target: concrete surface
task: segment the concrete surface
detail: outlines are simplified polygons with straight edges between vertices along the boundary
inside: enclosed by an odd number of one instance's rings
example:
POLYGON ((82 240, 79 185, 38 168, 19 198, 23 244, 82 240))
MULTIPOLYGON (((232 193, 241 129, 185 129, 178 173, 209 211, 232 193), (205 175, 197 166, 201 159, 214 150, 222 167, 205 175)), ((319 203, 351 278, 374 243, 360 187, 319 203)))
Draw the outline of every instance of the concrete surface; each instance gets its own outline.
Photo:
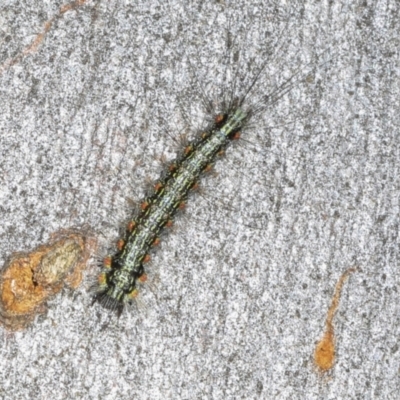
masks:
POLYGON ((103 254, 112 248, 135 201, 144 198, 147 182, 155 180, 162 170, 162 159, 171 159, 182 146, 180 138, 205 126, 204 93, 213 101, 244 92, 261 67, 265 67, 248 98, 247 106, 264 106, 271 89, 292 76, 289 93, 254 116, 238 145, 233 146, 216 166, 216 174, 204 178, 202 192, 192 197, 185 215, 178 217, 175 229, 164 238, 149 267, 151 283, 141 289, 141 305, 126 310, 119 320, 91 303, 88 284, 97 271, 91 267, 81 288, 73 293, 66 291, 49 303, 49 311, 25 331, 11 334, 1 330, 0 399, 398 399, 400 386, 399 162, 400 90, 400 6, 396 0, 340 2, 197 1, 189 0, 149 1, 83 0, 73 3, 51 0, 2 0, 0 9, 0 255, 2 264, 16 251, 30 251, 61 228, 83 227, 99 237, 103 254), (314 347, 324 331, 324 322, 336 281, 351 265, 361 268, 345 284, 335 322, 337 357, 333 370, 322 376, 313 364, 314 347))

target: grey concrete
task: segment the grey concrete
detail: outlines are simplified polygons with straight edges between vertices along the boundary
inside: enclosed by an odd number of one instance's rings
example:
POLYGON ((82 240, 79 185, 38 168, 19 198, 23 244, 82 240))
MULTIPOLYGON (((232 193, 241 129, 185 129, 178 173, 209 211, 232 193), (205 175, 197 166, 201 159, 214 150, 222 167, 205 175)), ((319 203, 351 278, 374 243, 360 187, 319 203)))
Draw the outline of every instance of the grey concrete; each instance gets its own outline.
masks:
POLYGON ((214 101, 221 100, 220 87, 242 93, 261 66, 266 66, 246 104, 263 105, 271 88, 297 73, 289 93, 253 118, 241 144, 232 147, 216 166, 217 174, 204 178, 202 193, 191 198, 186 215, 178 217, 175 229, 164 238, 149 267, 151 284, 141 288, 141 306, 127 310, 118 320, 91 303, 87 287, 97 268, 89 267, 84 285, 75 293, 66 292, 50 302, 48 315, 39 317, 29 329, 12 335, 1 330, 0 399, 398 399, 400 386, 399 178, 399 85, 400 8, 396 0, 340 2, 305 1, 293 6, 265 5, 266 1, 90 1, 60 15, 61 1, 2 1, 0 7, 0 254, 2 264, 14 251, 27 251, 49 240, 51 233, 65 227, 84 227, 99 236, 103 250, 111 249, 135 201, 145 196, 146 181, 155 179, 162 170, 161 158, 171 159, 180 146, 180 137, 205 125, 201 89, 214 101), (316 342, 323 333, 326 314, 337 279, 351 265, 361 269, 346 282, 336 320, 337 362, 331 373, 324 377, 315 372, 312 356, 316 342), (24 52, 53 16, 58 15, 36 51, 24 52))

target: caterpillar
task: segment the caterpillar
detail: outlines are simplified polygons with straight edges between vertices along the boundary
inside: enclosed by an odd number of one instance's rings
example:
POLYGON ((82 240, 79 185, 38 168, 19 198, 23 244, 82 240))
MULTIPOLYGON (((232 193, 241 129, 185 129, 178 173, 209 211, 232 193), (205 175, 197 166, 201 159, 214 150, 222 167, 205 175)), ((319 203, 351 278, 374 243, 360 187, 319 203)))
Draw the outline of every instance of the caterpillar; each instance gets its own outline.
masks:
MULTIPOLYGON (((160 235, 164 228, 172 225, 173 217, 178 210, 184 208, 191 190, 198 186, 198 182, 204 172, 209 171, 215 160, 233 140, 240 138, 240 131, 247 126, 252 117, 259 115, 308 75, 302 71, 297 71, 271 90, 269 94, 264 94, 261 104, 251 107, 247 101, 255 86, 259 82, 267 64, 265 62, 253 76, 244 92, 241 96, 237 96, 233 93, 222 95, 229 98, 221 102, 223 106, 223 111, 215 113, 214 120, 210 127, 204 130, 198 139, 185 146, 182 156, 168 166, 165 175, 154 184, 154 193, 141 203, 139 215, 128 222, 125 238, 118 241, 116 255, 108 256, 104 259, 104 269, 98 277, 98 283, 94 297, 94 302, 98 302, 107 309, 114 310, 120 315, 125 304, 130 302, 138 296, 137 284, 146 280, 144 264, 150 260, 150 250, 160 242, 160 235)), ((208 112, 215 111, 212 103, 202 91, 200 96, 208 112)), ((189 60, 189 70, 194 71, 193 67, 189 60)), ((233 80, 239 80, 240 76, 235 76, 233 80)))
POLYGON ((120 241, 118 245, 120 250, 115 256, 106 259, 105 264, 110 270, 102 273, 99 278, 100 288, 96 297, 105 308, 117 309, 120 314, 122 310, 122 305, 137 296, 136 281, 146 279, 143 265, 150 257, 148 253, 151 247, 158 244, 161 230, 172 223, 171 219, 177 210, 184 207, 190 190, 195 187, 201 174, 211 168, 211 164, 217 155, 228 145, 229 141, 238 138, 239 132, 250 114, 239 107, 227 113, 218 115, 212 128, 204 133, 199 141, 188 145, 184 150, 182 158, 169 166, 169 171, 165 177, 154 185, 155 194, 141 204, 142 211, 137 220, 129 222, 128 229, 129 233, 125 241, 120 241))

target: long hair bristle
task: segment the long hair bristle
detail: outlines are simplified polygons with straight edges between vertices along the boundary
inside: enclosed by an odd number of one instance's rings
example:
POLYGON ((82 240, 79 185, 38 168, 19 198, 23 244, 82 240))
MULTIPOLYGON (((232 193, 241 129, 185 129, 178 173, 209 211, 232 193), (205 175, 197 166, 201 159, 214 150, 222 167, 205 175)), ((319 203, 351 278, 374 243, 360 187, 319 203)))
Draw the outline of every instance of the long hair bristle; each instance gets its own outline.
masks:
POLYGON ((116 313, 118 317, 120 317, 122 313, 123 309, 123 304, 119 301, 112 297, 106 292, 103 291, 98 293, 93 297, 93 304, 96 302, 100 303, 100 305, 106 309, 116 313))

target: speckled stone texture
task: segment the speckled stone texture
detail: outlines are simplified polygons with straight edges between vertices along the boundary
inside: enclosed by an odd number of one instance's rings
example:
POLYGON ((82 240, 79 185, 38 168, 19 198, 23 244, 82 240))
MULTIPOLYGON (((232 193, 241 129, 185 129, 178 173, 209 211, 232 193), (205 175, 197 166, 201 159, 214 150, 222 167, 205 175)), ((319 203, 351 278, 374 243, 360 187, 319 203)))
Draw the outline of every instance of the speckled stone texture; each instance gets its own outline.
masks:
POLYGON ((5 264, 15 251, 28 251, 48 242, 53 232, 72 227, 89 229, 102 242, 101 256, 112 250, 135 203, 163 170, 163 160, 170 160, 182 146, 180 138, 207 125, 202 99, 221 100, 218 89, 226 86, 242 93, 261 66, 266 66, 248 100, 263 105, 272 89, 295 74, 289 93, 254 117, 240 144, 229 149, 212 174, 203 181, 203 190, 188 201, 187 211, 163 239, 149 266, 149 284, 141 288, 140 304, 116 319, 98 306, 91 306, 90 281, 98 272, 94 266, 87 270, 84 284, 75 292, 65 292, 50 302, 48 314, 40 316, 28 330, 13 334, 0 330, 0 398, 5 399, 332 399, 397 399, 400 392, 400 288, 399 255, 400 4, 395 0, 341 2, 240 0, 234 1, 154 0, 143 1, 99 0, 75 1, 2 0, 0 4, 0 263, 5 264), (335 320, 337 361, 330 373, 319 375, 313 363, 313 351, 325 328, 325 320, 337 279, 352 265, 360 269, 346 281, 335 320))

